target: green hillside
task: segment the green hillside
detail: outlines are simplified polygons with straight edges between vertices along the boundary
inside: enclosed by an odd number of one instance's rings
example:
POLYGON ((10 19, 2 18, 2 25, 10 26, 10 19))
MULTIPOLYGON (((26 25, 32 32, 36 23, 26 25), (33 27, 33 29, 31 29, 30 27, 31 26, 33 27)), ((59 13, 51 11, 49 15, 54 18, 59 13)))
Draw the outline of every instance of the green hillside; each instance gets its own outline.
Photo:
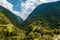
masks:
MULTIPOLYGON (((53 39, 55 36, 58 37, 55 35, 59 35, 60 37, 60 2, 51 2, 53 3, 48 3, 40 5, 35 8, 35 10, 33 10, 33 11, 28 17, 25 21, 24 29, 27 30, 26 36, 27 35, 29 35, 32 39, 37 38, 39 40, 55 40, 53 39)), ((60 40, 60 39, 58 39, 56 40, 60 40)))
MULTIPOLYGON (((53 30, 46 27, 41 27, 44 26, 41 20, 36 20, 32 22, 29 26, 26 27, 28 28, 20 29, 13 25, 9 19, 5 16, 3 12, 0 12, 0 40, 53 40, 53 38, 55 35, 59 35, 60 33, 60 31, 57 29, 55 29, 53 30), (40 26, 40 24, 41 24, 41 25, 40 26)), ((47 26, 50 26, 46 24, 44 24, 47 26)))
POLYGON ((20 29, 16 27, 16 26, 12 24, 10 20, 3 14, 5 13, 0 11, 0 40, 21 40, 22 39, 23 40, 24 37, 21 37, 24 36, 24 32, 20 29), (21 35, 21 34, 22 34, 23 35, 21 35))

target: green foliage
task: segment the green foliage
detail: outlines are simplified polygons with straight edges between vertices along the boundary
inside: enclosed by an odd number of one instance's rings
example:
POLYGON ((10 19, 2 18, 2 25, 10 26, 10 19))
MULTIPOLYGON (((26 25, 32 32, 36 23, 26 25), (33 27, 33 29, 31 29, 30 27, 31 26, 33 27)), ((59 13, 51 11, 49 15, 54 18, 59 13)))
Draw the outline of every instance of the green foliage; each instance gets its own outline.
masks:
POLYGON ((0 12, 0 40, 23 40, 25 38, 25 34, 24 34, 23 30, 21 30, 12 24, 10 20, 2 13, 4 12, 0 12))
POLYGON ((53 40, 52 36, 48 35, 44 35, 42 40, 53 40))
POLYGON ((0 24, 7 24, 11 23, 9 19, 7 21, 7 19, 2 13, 1 11, 0 14, 0 24))

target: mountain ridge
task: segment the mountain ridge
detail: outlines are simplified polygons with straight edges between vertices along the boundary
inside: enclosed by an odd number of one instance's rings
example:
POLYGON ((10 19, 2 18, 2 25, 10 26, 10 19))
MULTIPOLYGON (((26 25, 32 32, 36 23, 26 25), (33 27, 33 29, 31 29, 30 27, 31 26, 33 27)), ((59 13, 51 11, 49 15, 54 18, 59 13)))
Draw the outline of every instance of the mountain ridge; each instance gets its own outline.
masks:
POLYGON ((39 20, 43 20, 43 21, 46 20, 46 21, 49 21, 50 20, 49 17, 51 17, 51 15, 57 17, 57 20, 59 19, 60 20, 60 16, 59 16, 60 14, 59 13, 58 14, 56 12, 60 12, 58 10, 60 10, 59 8, 60 8, 60 1, 57 1, 58 2, 44 3, 44 4, 42 4, 36 7, 32 12, 27 18, 24 22, 23 19, 21 17, 17 16, 5 8, 4 7, 0 6, 0 12, 2 10, 3 12, 5 12, 5 15, 8 16, 8 17, 14 25, 18 26, 20 28, 20 25, 22 28, 23 26, 28 25, 33 22, 35 20, 39 19, 39 20), (53 14, 51 14, 51 12, 53 12, 53 14), (56 10, 56 12, 54 10, 56 10), (9 12, 10 14, 8 14, 9 12), (50 13, 48 14, 48 13, 50 13), (45 11, 46 11, 46 12, 45 11), (45 12, 45 13, 44 12, 45 12), (55 14, 54 13, 55 13, 55 14), (58 16, 57 16, 58 15, 58 16), (48 19, 49 19, 49 20, 48 19))
POLYGON ((56 1, 58 2, 46 3, 42 4, 36 7, 33 11, 28 17, 25 21, 25 25, 29 25, 29 24, 33 23, 34 20, 41 20, 45 22, 48 22, 49 24, 55 26, 55 22, 60 21, 60 11, 59 13, 60 7, 60 1, 56 1), (55 19, 54 20, 54 18, 55 18, 55 19), (51 24, 51 23, 52 23, 53 24, 51 24))
POLYGON ((44 3, 40 5, 39 5, 35 8, 28 17, 31 15, 31 14, 34 15, 35 17, 35 14, 32 14, 33 13, 37 13, 37 11, 38 11, 42 12, 43 11, 47 8, 54 6, 56 6, 60 5, 60 1, 57 1, 57 2, 45 3, 44 3), (57 5, 57 3, 58 3, 58 4, 57 5), (37 9, 38 9, 39 10, 37 10, 37 9))
POLYGON ((1 6, 0 7, 0 12, 3 12, 6 17, 7 15, 8 20, 9 18, 11 22, 12 23, 17 26, 20 27, 20 26, 23 22, 23 19, 21 17, 17 16, 11 12, 7 9, 1 6))

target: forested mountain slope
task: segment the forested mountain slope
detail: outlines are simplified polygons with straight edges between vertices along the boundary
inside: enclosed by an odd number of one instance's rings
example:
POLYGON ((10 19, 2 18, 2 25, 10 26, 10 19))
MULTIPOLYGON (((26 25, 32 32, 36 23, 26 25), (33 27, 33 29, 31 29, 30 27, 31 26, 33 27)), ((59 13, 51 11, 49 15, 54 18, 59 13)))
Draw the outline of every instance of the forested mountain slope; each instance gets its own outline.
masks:
POLYGON ((4 12, 1 14, 4 14, 11 22, 13 24, 16 26, 21 27, 19 26, 23 23, 23 19, 20 17, 14 14, 7 9, 1 6, 0 7, 0 12, 4 12))
POLYGON ((33 11, 28 17, 25 21, 25 25, 28 25, 34 22, 35 21, 41 20, 40 21, 42 22, 40 23, 36 23, 37 25, 40 24, 38 25, 42 24, 46 26, 46 27, 49 26, 49 28, 55 29, 53 28, 59 29, 60 23, 60 1, 57 2, 47 3, 40 5, 35 8, 35 10, 33 10, 33 11), (45 25, 46 24, 48 25, 45 25))

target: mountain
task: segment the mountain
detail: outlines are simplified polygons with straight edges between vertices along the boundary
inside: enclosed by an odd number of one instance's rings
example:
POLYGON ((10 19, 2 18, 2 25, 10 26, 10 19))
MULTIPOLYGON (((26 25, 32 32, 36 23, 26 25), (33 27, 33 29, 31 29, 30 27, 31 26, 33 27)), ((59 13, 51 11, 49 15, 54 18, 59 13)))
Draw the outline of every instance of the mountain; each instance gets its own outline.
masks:
POLYGON ((35 21, 41 20, 44 24, 45 26, 45 23, 51 26, 52 25, 53 26, 57 26, 58 24, 56 23, 60 22, 60 1, 56 1, 58 2, 45 3, 40 5, 36 7, 33 11, 24 22, 23 19, 21 17, 17 16, 11 12, 7 9, 1 6, 0 7, 0 12, 4 12, 2 13, 8 17, 6 18, 9 18, 11 22, 15 25, 20 28, 23 27, 23 26, 27 26, 34 22, 35 21), (20 27, 20 26, 21 26, 21 27, 20 27))
POLYGON ((43 24, 46 24, 53 27, 54 29, 56 25, 56 28, 59 28, 60 24, 59 25, 60 19, 60 1, 56 1, 58 2, 45 3, 40 5, 36 7, 33 11, 28 17, 25 21, 25 25, 29 25, 35 21, 41 20, 43 24))
POLYGON ((60 27, 60 1, 56 2, 42 4, 36 7, 34 11, 33 9, 33 11, 24 22, 19 16, 17 16, 5 8, 1 6, 0 7, 0 40, 51 40, 60 39, 60 38, 57 37, 60 37, 60 29, 59 31, 60 27), (14 25, 13 26, 13 24, 14 24, 14 25), (21 30, 21 28, 22 28, 22 29, 21 30))
POLYGON ((0 7, 0 12, 4 12, 3 13, 11 22, 13 24, 20 28, 20 26, 23 22, 23 19, 21 17, 17 16, 11 12, 7 9, 1 6, 0 7))

